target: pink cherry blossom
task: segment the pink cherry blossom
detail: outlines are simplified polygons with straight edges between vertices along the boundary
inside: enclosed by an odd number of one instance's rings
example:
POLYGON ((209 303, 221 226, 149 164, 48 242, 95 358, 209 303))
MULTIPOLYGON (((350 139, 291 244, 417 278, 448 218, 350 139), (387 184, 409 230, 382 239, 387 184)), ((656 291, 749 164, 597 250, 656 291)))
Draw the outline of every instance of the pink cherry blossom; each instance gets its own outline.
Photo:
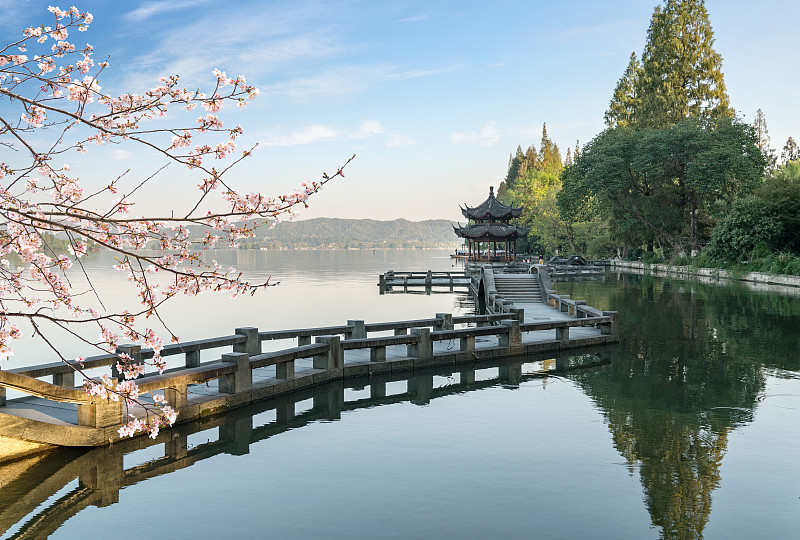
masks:
MULTIPOLYGON (((177 294, 194 295, 212 291, 238 295, 255 293, 271 285, 270 280, 254 283, 244 280, 237 269, 205 262, 196 249, 235 245, 239 239, 251 237, 260 225, 272 226, 334 178, 343 177, 342 168, 291 193, 270 197, 260 193, 239 193, 224 175, 234 163, 251 155, 254 147, 237 153, 235 140, 244 132, 241 126, 226 128, 220 115, 228 104, 242 106, 260 94, 243 76, 232 78, 218 68, 212 72, 207 91, 184 89, 177 74, 163 77, 149 90, 111 95, 102 89, 98 78, 110 66, 106 61, 95 63, 92 45, 78 46, 70 40, 70 31, 86 31, 94 21, 92 15, 72 7, 68 10, 50 6, 54 26, 27 27, 0 53, 0 99, 17 124, 0 133, 0 144, 25 150, 4 154, 0 169, 0 229, 5 232, 0 252, 0 362, 13 354, 13 342, 22 336, 21 325, 34 336, 44 339, 43 319, 68 329, 78 326, 94 328, 97 338, 82 338, 87 346, 118 355, 119 382, 106 375, 94 379, 84 374, 82 357, 68 365, 84 375, 84 391, 94 398, 121 402, 124 407, 138 406, 144 418, 129 416, 119 431, 121 438, 145 431, 156 438, 160 428, 175 423, 177 414, 161 393, 146 401, 135 382, 148 368, 162 372, 167 365, 161 357, 164 340, 179 340, 159 314, 162 304, 177 294), (58 166, 53 160, 69 151, 88 153, 94 142, 100 149, 108 143, 154 153, 158 157, 187 166, 197 178, 196 205, 188 214, 156 216, 138 215, 138 208, 147 209, 148 200, 136 197, 137 187, 124 178, 104 179, 99 190, 88 190, 66 165, 58 166), (117 259, 115 266, 137 289, 128 309, 119 311, 84 305, 84 296, 73 290, 67 274, 89 252, 90 246, 113 251, 117 259), (168 125, 170 120, 153 123, 154 118, 168 118, 172 107, 192 110, 199 106, 207 113, 193 125, 168 125), (135 343, 152 352, 144 363, 116 352, 121 343, 135 343), (46 234, 67 239, 68 254, 54 254, 42 244, 46 234), (169 285, 158 288, 149 279, 154 272, 170 275, 169 285), (190 238, 188 225, 206 227, 200 238, 190 238), (16 254, 24 266, 13 269, 6 255, 16 254), (153 255, 139 251, 154 242, 161 250, 153 255), (223 204, 213 207, 211 191, 221 194, 223 204), (55 146, 42 141, 58 140, 55 146), (48 137, 38 134, 48 128, 48 137), (212 165, 227 159, 227 165, 212 165)), ((53 353, 65 360, 51 340, 53 353)))

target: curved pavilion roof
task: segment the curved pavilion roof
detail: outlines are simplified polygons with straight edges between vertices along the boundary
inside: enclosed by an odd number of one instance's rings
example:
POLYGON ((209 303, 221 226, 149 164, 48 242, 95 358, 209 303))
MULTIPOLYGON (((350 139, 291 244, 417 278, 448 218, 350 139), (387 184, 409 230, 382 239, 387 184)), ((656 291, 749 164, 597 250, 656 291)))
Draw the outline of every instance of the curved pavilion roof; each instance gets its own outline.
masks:
POLYGON ((479 221, 490 220, 506 220, 519 217, 524 207, 514 208, 506 205, 497 200, 493 191, 493 186, 491 186, 489 196, 483 203, 475 207, 466 206, 460 209, 465 218, 479 221))
POLYGON ((527 235, 531 228, 499 223, 492 223, 488 224, 476 224, 468 226, 453 226, 454 232, 460 237, 474 240, 485 241, 512 241, 527 235))

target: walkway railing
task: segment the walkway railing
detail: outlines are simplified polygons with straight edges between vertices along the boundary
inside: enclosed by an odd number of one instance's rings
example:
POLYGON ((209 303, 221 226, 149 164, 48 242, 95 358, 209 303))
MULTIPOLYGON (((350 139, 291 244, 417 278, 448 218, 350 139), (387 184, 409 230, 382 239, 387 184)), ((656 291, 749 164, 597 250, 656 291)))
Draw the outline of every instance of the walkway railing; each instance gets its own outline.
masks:
MULTIPOLYGON (((252 369, 275 365, 277 381, 290 381, 296 377, 295 360, 311 357, 317 382, 345 376, 347 372, 357 375, 379 372, 378 366, 385 363, 385 369, 410 369, 435 363, 434 343, 438 341, 455 340, 460 343, 458 349, 446 354, 460 356, 462 360, 474 358, 476 337, 497 335, 498 345, 493 352, 494 356, 513 356, 524 352, 522 333, 556 329, 556 341, 568 342, 570 327, 599 327, 603 336, 616 336, 616 314, 599 312, 565 297, 551 294, 550 299, 564 310, 573 307, 580 318, 570 320, 524 323, 524 311, 483 315, 453 316, 448 313, 437 313, 435 318, 373 323, 350 319, 346 325, 261 332, 254 328, 237 328, 233 335, 174 344, 163 348, 162 356, 184 355, 183 366, 170 368, 162 374, 146 374, 137 380, 142 393, 163 391, 167 400, 177 409, 187 406, 187 386, 216 380, 221 394, 244 395, 254 389, 252 369), (296 339, 298 345, 276 351, 262 353, 262 341, 296 339), (344 351, 369 350, 369 362, 344 366, 344 351), (201 362, 199 352, 231 347, 233 352, 223 352, 218 360, 201 362), (386 348, 398 345, 406 345, 406 357, 387 362, 386 348), (394 335, 369 337, 373 332, 393 332, 394 335), (456 329, 455 325, 476 325, 456 329)), ((122 403, 90 397, 80 388, 75 388, 74 368, 64 363, 51 363, 0 372, 0 406, 5 405, 5 387, 53 401, 78 404, 78 426, 99 428, 120 424, 123 418, 122 403), (38 379, 42 377, 53 377, 52 383, 38 379)), ((105 354, 85 359, 81 367, 86 369, 116 366, 118 359, 116 354, 105 354)), ((136 364, 153 356, 153 351, 129 345, 119 347, 118 352, 128 354, 136 364)))

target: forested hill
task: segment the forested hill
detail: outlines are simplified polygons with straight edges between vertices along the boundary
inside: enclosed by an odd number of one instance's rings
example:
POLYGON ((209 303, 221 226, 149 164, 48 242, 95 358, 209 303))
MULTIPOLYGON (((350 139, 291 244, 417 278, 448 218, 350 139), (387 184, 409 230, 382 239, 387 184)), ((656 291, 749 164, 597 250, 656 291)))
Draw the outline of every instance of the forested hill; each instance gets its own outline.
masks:
POLYGON ((429 220, 418 222, 413 222, 403 219, 384 221, 360 219, 316 218, 307 220, 282 222, 272 229, 265 227, 257 228, 256 237, 240 241, 239 244, 242 249, 255 249, 263 247, 275 249, 283 247, 292 248, 401 248, 424 247, 450 247, 458 243, 449 220, 429 220))

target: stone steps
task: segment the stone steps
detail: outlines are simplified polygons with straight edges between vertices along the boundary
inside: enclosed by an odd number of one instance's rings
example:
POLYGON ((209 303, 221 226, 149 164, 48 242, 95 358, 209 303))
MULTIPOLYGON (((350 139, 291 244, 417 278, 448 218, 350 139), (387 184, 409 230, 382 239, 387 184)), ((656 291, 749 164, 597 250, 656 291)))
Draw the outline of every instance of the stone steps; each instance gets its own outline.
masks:
POLYGON ((495 288, 500 296, 515 303, 539 303, 543 302, 538 282, 537 276, 527 275, 494 275, 495 288))

